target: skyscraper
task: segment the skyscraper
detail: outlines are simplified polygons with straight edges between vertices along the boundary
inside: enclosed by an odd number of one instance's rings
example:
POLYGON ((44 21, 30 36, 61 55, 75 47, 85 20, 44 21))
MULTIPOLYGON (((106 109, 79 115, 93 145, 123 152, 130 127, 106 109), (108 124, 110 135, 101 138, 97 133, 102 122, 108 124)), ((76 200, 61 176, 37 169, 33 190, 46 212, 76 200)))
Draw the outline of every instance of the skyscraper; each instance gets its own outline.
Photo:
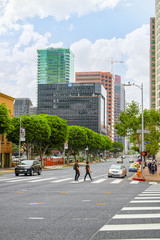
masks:
POLYGON ((107 115, 107 125, 109 130, 108 133, 108 138, 109 136, 111 140, 114 141, 114 80, 113 75, 109 72, 76 72, 75 81, 81 83, 94 83, 98 82, 102 84, 107 91, 107 105, 106 109, 107 115))
POLYGON ((37 50, 37 64, 38 62, 37 71, 37 84, 44 84, 61 83, 65 83, 74 82, 74 55, 70 49, 68 48, 50 48, 46 49, 41 49, 37 50))
POLYGON ((155 104, 156 106, 156 110, 160 110, 160 49, 159 44, 160 46, 160 33, 159 28, 160 30, 160 0, 156 0, 156 8, 155 25, 155 59, 156 75, 155 83, 156 93, 156 100, 155 104))
MULTIPOLYGON (((125 90, 123 84, 121 82, 121 76, 117 75, 115 75, 115 83, 114 88, 115 90, 114 95, 115 93, 114 98, 114 117, 115 121, 119 122, 118 118, 121 113, 121 112, 125 110, 125 90)), ((114 138, 114 142, 119 142, 123 143, 124 146, 125 143, 125 138, 117 135, 116 130, 115 129, 114 138)))
POLYGON ((155 78, 156 78, 155 75, 155 18, 151 18, 150 21, 150 109, 155 109, 156 105, 156 96, 155 87, 156 89, 155 78))

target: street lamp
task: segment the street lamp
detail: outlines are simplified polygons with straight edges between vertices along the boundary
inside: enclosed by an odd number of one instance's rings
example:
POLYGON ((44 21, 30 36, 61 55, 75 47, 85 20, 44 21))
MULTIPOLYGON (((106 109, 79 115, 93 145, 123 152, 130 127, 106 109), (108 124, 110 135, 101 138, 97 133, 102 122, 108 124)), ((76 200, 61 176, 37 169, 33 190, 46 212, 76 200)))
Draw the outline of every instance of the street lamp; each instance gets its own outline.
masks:
MULTIPOLYGON (((125 86, 134 86, 138 87, 141 91, 141 102, 142 116, 142 131, 141 129, 142 133, 142 147, 141 151, 143 154, 144 150, 144 125, 143 110, 143 83, 140 84, 142 85, 136 85, 138 84, 128 82, 127 84, 122 84, 125 86)), ((142 156, 142 176, 144 179, 144 168, 143 170, 144 162, 144 156, 142 156)))

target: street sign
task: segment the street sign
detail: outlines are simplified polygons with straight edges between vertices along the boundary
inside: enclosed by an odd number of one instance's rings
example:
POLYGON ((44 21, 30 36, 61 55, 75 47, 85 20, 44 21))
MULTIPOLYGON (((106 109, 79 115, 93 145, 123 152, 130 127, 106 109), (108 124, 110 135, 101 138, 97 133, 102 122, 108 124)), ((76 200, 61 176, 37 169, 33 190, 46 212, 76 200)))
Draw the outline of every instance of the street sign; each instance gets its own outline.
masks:
MULTIPOLYGON (((144 129, 143 132, 145 133, 149 133, 151 132, 147 129, 144 129)), ((139 129, 135 132, 139 133, 142 133, 142 129, 139 129)))

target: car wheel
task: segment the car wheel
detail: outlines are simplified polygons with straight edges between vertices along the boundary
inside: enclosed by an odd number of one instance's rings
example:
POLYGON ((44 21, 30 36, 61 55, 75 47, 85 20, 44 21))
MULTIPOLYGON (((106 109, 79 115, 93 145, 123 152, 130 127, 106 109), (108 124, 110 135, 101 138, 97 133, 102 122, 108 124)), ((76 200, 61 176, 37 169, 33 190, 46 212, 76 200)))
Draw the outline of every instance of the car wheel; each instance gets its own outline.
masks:
POLYGON ((33 173, 33 169, 30 170, 30 174, 32 177, 33 173))
POLYGON ((38 175, 41 175, 42 170, 40 169, 39 168, 38 175))
POLYGON ((15 173, 16 176, 19 176, 19 173, 15 173))
POLYGON ((25 173, 25 176, 27 176, 27 173, 25 173))

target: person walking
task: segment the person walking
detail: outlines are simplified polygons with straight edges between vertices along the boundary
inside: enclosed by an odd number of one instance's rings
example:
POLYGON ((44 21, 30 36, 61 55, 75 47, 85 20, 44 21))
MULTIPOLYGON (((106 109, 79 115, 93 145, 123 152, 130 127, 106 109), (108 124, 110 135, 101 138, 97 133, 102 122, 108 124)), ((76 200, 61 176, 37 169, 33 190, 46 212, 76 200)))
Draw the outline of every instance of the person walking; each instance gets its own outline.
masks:
POLYGON ((74 166, 75 174, 75 181, 78 181, 78 179, 80 175, 79 164, 78 165, 79 161, 77 160, 74 166))
POLYGON ((90 173, 92 173, 90 170, 89 162, 86 162, 86 168, 85 166, 86 172, 84 179, 85 182, 87 175, 89 175, 90 179, 93 180, 90 173))

